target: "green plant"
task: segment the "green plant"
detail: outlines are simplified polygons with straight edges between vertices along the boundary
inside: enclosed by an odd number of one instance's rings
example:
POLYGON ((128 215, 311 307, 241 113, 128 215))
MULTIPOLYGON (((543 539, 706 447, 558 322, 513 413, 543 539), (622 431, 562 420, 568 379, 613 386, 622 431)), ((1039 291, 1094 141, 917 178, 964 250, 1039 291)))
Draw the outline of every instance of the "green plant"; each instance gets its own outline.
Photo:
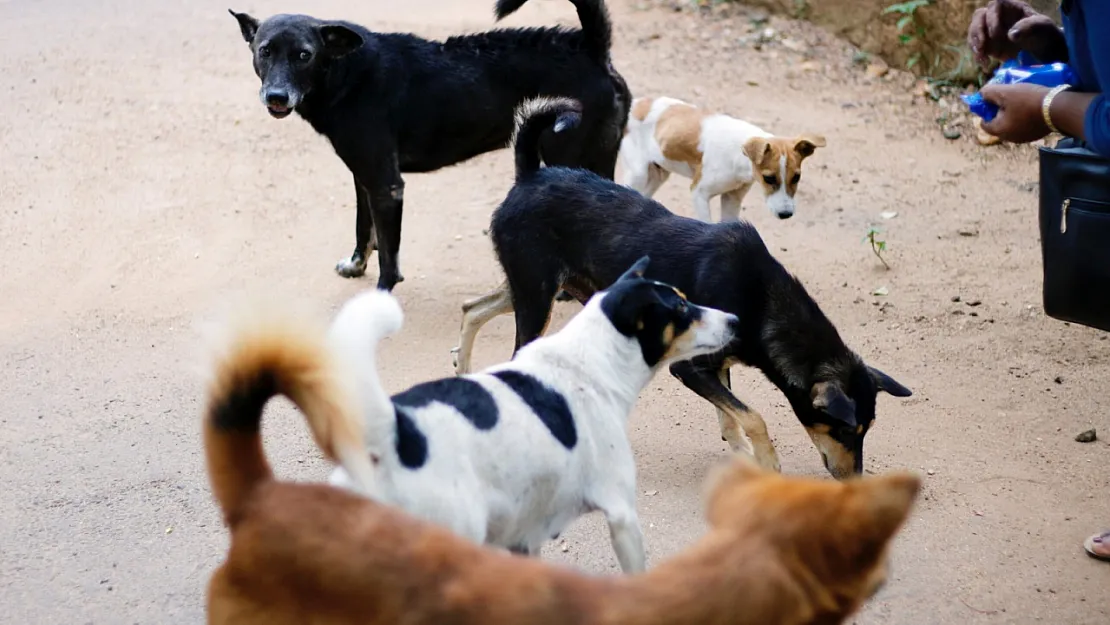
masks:
POLYGON ((869 242, 873 252, 882 263, 887 270, 892 269, 882 255, 886 250, 887 244, 885 240, 879 237, 881 230, 876 227, 870 226, 862 242, 869 242))
MULTIPOLYGON (((899 40, 902 45, 908 45, 924 36, 925 31, 922 25, 917 22, 916 15, 917 10, 930 4, 933 0, 910 0, 890 5, 883 9, 882 14, 899 14, 900 16, 896 24, 899 40), (906 31, 909 26, 909 32, 906 31)), ((909 57, 906 63, 906 69, 911 68, 921 60, 923 54, 919 51, 909 57)))

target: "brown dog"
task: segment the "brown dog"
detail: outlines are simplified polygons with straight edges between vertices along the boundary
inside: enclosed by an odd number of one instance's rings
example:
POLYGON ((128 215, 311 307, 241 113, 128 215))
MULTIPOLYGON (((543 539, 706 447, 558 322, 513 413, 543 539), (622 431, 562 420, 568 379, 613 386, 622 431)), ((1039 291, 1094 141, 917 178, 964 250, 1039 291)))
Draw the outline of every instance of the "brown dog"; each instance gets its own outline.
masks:
POLYGON ((478 546, 393 508, 327 486, 276 481, 263 453, 259 433, 262 408, 273 395, 286 394, 304 413, 319 446, 372 494, 373 469, 363 450, 361 424, 354 393, 321 328, 256 318, 234 335, 213 373, 204 428, 208 467, 214 492, 232 534, 228 558, 211 578, 208 600, 208 623, 281 625, 288 623, 414 625, 716 624, 787 625, 840 623, 859 608, 884 580, 887 546, 908 515, 919 488, 918 478, 905 474, 840 482, 782 477, 738 460, 717 472, 709 488, 708 519, 711 530, 698 543, 646 573, 635 577, 596 577, 478 546))

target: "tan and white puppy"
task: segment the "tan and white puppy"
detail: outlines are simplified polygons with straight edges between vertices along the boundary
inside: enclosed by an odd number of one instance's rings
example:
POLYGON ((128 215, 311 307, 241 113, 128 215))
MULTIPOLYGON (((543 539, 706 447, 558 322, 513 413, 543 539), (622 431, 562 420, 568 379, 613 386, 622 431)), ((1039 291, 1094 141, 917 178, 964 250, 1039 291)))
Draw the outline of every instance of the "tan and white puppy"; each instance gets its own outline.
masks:
POLYGON ((629 117, 620 152, 625 184, 650 198, 672 173, 690 178, 696 218, 710 222, 710 199, 721 195, 721 221, 738 221, 741 202, 754 183, 761 184, 769 211, 781 219, 787 219, 795 213, 795 193, 801 177, 801 162, 827 143, 823 136, 809 134, 788 138, 775 136, 750 123, 719 113, 712 113, 675 98, 635 98, 629 117))

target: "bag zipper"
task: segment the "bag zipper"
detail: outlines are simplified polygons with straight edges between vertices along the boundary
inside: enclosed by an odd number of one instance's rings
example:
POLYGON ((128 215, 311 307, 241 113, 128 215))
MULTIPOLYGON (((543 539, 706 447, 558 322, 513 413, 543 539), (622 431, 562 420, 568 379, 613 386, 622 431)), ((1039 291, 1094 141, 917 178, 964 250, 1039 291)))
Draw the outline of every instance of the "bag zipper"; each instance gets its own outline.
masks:
POLYGON ((1067 229, 1067 216, 1071 201, 1071 198, 1066 198, 1062 204, 1061 214, 1060 233, 1062 234, 1066 233, 1067 229))

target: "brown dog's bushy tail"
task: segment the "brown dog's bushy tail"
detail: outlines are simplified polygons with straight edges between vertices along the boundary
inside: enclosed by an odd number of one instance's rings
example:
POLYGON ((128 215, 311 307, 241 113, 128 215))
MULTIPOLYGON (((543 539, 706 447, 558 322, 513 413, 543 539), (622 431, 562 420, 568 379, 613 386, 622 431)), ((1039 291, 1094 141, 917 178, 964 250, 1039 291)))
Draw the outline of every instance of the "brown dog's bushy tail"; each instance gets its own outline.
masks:
MULTIPOLYGON (((579 17, 583 36, 583 46, 590 58, 603 66, 609 62, 612 39, 612 24, 604 0, 570 0, 575 7, 579 17)), ((528 0, 497 0, 495 7, 495 17, 500 20, 513 13, 525 4, 528 0)))
POLYGON ((538 171, 541 166, 540 140, 543 132, 549 128, 556 134, 577 126, 581 119, 581 104, 574 99, 540 97, 526 101, 518 107, 516 114, 516 126, 511 142, 514 148, 517 181, 538 171))
POLYGON ((325 328, 260 309, 245 315, 241 323, 231 324, 229 338, 221 343, 223 351, 217 358, 209 386, 204 429, 207 463, 212 489, 228 523, 234 525, 241 507, 256 487, 274 478, 262 448, 260 425, 264 405, 276 395, 285 395, 303 412, 318 445, 328 458, 342 465, 367 494, 372 494, 373 469, 366 451, 355 379, 342 365, 340 358, 330 346, 325 328))

